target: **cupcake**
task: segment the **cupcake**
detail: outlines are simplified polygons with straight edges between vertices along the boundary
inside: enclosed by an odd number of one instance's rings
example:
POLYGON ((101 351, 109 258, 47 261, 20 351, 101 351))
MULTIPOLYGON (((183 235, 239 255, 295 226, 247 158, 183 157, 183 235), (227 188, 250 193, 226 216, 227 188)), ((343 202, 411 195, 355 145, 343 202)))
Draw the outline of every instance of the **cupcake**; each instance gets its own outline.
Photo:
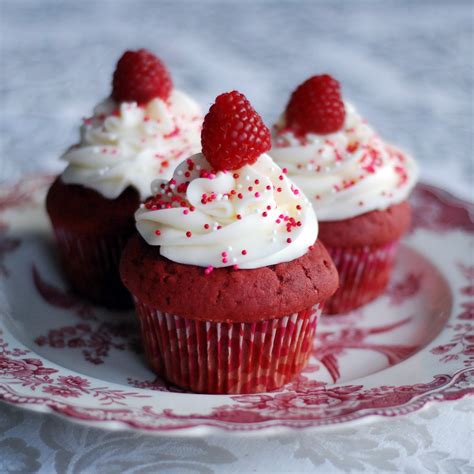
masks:
POLYGON ((135 215, 138 232, 129 242, 123 252, 121 263, 121 279, 134 297, 147 359, 154 371, 180 387, 203 393, 250 393, 276 389, 287 382, 304 367, 309 356, 317 320, 325 301, 337 289, 337 272, 325 248, 317 239, 317 221, 310 203, 265 152, 270 148, 270 132, 245 97, 237 91, 219 95, 205 118, 202 133, 202 153, 192 156, 178 166, 171 181, 153 181, 153 196, 144 203, 135 215))
POLYGON ((411 214, 407 199, 417 180, 418 170, 414 160, 395 147, 384 142, 381 138, 357 112, 351 104, 342 101, 339 83, 329 75, 313 76, 299 86, 292 94, 281 120, 274 128, 273 150, 269 153, 277 163, 288 171, 288 175, 312 202, 319 224, 319 236, 331 255, 339 272, 340 288, 327 303, 326 312, 330 314, 350 311, 374 299, 383 292, 388 282, 399 240, 409 226, 411 214))
POLYGON ((161 61, 144 49, 137 51, 126 51, 118 62, 113 76, 112 95, 95 107, 92 117, 83 120, 78 144, 68 149, 62 157, 67 163, 67 167, 49 189, 46 204, 53 228, 63 269, 71 287, 74 291, 96 303, 112 308, 132 307, 132 302, 119 277, 118 266, 121 250, 134 230, 134 214, 139 204, 150 195, 150 175, 170 179, 177 164, 191 154, 200 151, 200 133, 202 118, 198 105, 184 93, 174 88, 169 73, 161 61))

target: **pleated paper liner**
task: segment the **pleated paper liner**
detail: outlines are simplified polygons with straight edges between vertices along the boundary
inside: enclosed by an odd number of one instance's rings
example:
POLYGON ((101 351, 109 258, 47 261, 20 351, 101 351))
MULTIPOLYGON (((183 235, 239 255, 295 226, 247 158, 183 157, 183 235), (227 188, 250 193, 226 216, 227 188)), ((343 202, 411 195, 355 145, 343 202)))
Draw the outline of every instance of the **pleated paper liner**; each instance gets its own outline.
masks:
POLYGON ((55 235, 63 270, 68 281, 74 291, 95 303, 118 309, 131 308, 133 304, 131 297, 121 282, 119 274, 119 263, 122 250, 130 235, 117 234, 105 236, 89 235, 80 235, 62 228, 54 228, 55 235))
POLYGON ((371 301, 383 293, 388 283, 393 266, 399 240, 379 246, 368 246, 351 248, 343 247, 326 247, 334 262, 338 271, 340 283, 337 292, 325 303, 325 314, 336 314, 345 313, 361 306, 371 301))
POLYGON ((161 312, 135 299, 137 313, 141 324, 142 338, 148 362, 154 371, 179 387, 200 393, 231 394, 253 393, 273 390, 287 383, 304 368, 309 358, 318 318, 321 314, 322 304, 288 316, 251 323, 227 323, 193 320, 161 312))

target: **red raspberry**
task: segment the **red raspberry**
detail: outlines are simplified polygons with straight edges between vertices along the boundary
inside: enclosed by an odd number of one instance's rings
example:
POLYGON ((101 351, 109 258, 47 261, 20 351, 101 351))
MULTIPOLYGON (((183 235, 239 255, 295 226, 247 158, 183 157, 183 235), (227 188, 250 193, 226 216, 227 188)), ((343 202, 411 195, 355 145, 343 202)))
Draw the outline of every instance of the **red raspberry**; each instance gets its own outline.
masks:
POLYGON ((329 75, 312 76, 296 88, 291 97, 286 109, 286 124, 290 128, 298 135, 304 135, 309 132, 320 134, 326 134, 336 132, 342 128, 345 120, 345 113, 344 104, 341 97, 339 82, 329 75))
POLYGON ((172 87, 172 81, 168 71, 164 64, 154 55, 145 49, 141 49, 137 51, 126 51, 118 61, 113 77, 112 86, 112 96, 116 102, 136 102, 140 104, 149 102, 151 100, 158 97, 165 100, 169 97, 172 87))
POLYGON ((253 108, 245 96, 237 91, 232 91, 218 96, 205 117, 203 125, 201 137, 202 151, 209 163, 217 170, 233 170, 238 169, 245 165, 254 163, 260 155, 271 148, 270 132, 263 122, 261 117, 253 108))

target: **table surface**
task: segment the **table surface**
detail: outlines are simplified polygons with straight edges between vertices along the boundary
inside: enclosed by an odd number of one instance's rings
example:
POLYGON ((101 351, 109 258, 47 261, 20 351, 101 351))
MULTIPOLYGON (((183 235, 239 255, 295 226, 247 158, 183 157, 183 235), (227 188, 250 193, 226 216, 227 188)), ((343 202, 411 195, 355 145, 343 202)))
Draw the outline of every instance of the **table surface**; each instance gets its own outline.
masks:
MULTIPOLYGON (((269 124, 276 120, 294 86, 313 73, 329 72, 341 81, 345 94, 384 136, 412 153, 420 163, 424 180, 438 185, 466 199, 472 199, 473 165, 473 3, 456 1, 395 2, 289 1, 101 1, 84 0, 80 2, 0 0, 0 181, 13 181, 29 173, 61 171, 62 166, 57 158, 65 148, 76 140, 80 118, 89 114, 94 104, 109 93, 109 78, 119 55, 127 48, 147 47, 162 57, 171 69, 176 86, 194 95, 205 111, 218 93, 236 88, 244 92, 269 124)), ((58 418, 27 412, 0 404, 0 473, 6 472, 197 473, 226 472, 425 472, 474 473, 472 400, 436 405, 410 416, 315 434, 299 434, 262 439, 218 436, 196 439, 169 439, 128 432, 108 432, 69 423, 58 418)))

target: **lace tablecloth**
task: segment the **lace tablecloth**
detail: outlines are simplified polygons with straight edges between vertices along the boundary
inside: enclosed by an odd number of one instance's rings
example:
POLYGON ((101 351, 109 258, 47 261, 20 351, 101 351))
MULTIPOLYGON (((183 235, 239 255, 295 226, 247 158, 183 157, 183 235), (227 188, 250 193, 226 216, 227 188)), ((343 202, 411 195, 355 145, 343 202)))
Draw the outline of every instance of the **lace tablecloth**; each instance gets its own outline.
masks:
MULTIPOLYGON (((472 72, 473 12, 471 2, 299 2, 295 1, 213 2, 91 1, 73 2, 0 0, 1 148, 0 179, 4 181, 39 172, 56 172, 62 168, 56 157, 76 139, 79 119, 90 113, 93 104, 109 93, 109 78, 118 57, 124 49, 145 46, 159 54, 170 67, 177 86, 195 95, 205 110, 218 93, 236 88, 244 92, 269 124, 278 117, 293 86, 314 72, 329 72, 342 81, 345 96, 350 98, 383 135, 413 153, 421 164, 425 180, 441 186, 466 199, 472 199, 472 72)), ((161 438, 127 432, 108 432, 69 423, 60 419, 0 405, 0 472, 183 473, 242 472, 420 472, 473 473, 473 401, 464 400, 436 405, 409 416, 315 434, 257 438, 215 436, 198 439, 161 438)))

